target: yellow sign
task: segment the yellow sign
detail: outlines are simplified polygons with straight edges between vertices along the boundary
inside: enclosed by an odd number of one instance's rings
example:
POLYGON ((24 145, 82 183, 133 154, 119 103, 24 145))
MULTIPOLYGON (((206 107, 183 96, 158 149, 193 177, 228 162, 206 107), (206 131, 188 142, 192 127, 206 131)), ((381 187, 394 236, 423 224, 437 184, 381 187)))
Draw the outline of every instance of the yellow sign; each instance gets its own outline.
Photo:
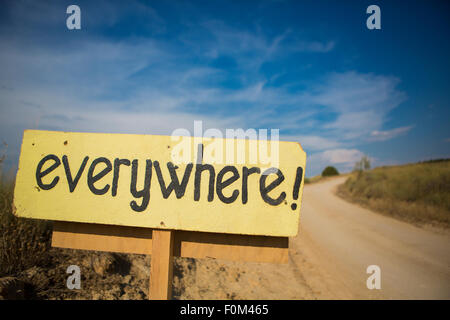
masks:
POLYGON ((14 194, 15 214, 20 217, 40 219, 192 231, 277 236, 295 236, 298 230, 306 157, 299 143, 267 140, 232 139, 119 134, 57 132, 48 131, 26 130, 24 134, 14 194))

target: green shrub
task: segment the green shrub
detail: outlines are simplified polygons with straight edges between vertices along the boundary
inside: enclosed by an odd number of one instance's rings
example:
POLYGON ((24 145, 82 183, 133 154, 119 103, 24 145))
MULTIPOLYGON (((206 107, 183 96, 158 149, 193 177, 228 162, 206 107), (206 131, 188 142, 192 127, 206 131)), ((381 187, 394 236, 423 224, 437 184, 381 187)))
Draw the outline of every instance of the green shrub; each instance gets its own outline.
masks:
POLYGON ((329 166, 327 167, 323 170, 322 175, 324 177, 330 176, 334 176, 339 175, 339 174, 338 170, 335 167, 329 166))

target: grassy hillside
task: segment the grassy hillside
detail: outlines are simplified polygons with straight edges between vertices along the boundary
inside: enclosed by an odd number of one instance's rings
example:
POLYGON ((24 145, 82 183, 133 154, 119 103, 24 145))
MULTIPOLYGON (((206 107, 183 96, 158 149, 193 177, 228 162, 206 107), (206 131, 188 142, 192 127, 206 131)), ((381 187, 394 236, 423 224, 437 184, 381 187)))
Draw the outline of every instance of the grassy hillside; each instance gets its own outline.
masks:
POLYGON ((345 198, 358 203, 385 214, 420 225, 429 224, 446 228, 450 228, 450 160, 444 160, 398 166, 376 168, 372 170, 352 174, 343 185, 339 187, 338 194, 345 198))

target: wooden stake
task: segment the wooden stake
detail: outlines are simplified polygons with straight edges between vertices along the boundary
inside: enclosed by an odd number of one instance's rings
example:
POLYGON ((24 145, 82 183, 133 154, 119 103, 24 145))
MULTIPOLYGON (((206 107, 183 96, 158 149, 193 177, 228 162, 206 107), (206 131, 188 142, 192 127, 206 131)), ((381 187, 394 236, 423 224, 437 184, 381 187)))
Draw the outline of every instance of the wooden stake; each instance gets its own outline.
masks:
POLYGON ((166 300, 171 299, 172 280, 173 272, 173 253, 174 231, 168 230, 161 230, 153 229, 152 234, 152 245, 151 268, 150 276, 149 297, 152 300, 166 300))

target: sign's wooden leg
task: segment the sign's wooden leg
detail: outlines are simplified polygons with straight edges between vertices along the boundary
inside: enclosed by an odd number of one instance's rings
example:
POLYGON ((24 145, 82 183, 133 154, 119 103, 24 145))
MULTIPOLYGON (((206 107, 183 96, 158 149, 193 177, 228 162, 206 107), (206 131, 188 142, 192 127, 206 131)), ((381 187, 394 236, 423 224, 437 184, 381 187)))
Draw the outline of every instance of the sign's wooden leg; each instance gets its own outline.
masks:
POLYGON ((173 253, 174 231, 168 230, 161 230, 153 229, 152 234, 152 243, 151 266, 150 278, 149 297, 152 300, 166 300, 171 299, 172 280, 173 270, 173 253))

